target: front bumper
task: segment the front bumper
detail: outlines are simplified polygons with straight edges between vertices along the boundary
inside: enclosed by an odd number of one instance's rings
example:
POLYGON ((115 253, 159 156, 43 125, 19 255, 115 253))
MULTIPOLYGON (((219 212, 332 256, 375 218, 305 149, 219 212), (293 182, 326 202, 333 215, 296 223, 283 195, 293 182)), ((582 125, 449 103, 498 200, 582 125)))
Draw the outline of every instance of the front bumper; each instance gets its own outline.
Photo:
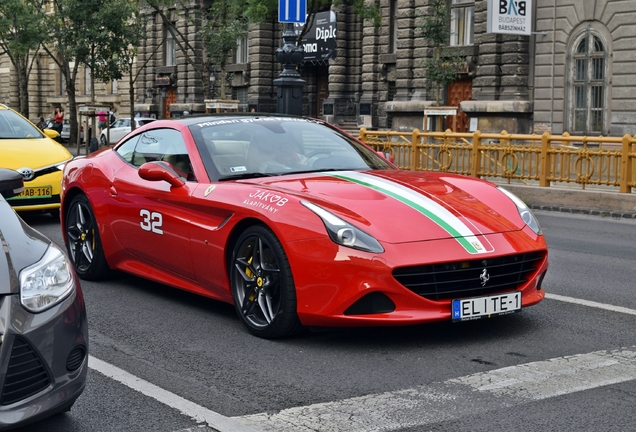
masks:
MULTIPOLYGON (((400 283, 394 276, 393 270, 428 264, 461 263, 476 259, 475 255, 469 255, 453 240, 438 240, 400 244, 382 244, 386 251, 381 254, 372 254, 337 246, 328 240, 317 240, 310 242, 295 242, 285 245, 292 269, 297 295, 297 309, 299 318, 305 326, 361 326, 366 325, 383 326, 417 324, 436 321, 451 320, 451 298, 433 300, 417 294, 400 283)), ((521 291, 523 308, 541 302, 546 294, 539 284, 548 268, 547 247, 542 236, 534 236, 523 231, 487 235, 495 251, 479 257, 484 259, 535 252, 543 257, 535 262, 534 270, 526 273, 527 280, 497 292, 521 291)), ((477 294, 458 294, 456 298, 470 298, 477 294)))
POLYGON ((0 350, 0 429, 11 429, 40 420, 62 411, 68 410, 82 392, 85 386, 88 367, 88 330, 85 307, 81 289, 76 282, 76 289, 68 298, 52 308, 37 314, 30 313, 21 306, 18 295, 7 295, 0 298, 0 331, 2 335, 0 350))

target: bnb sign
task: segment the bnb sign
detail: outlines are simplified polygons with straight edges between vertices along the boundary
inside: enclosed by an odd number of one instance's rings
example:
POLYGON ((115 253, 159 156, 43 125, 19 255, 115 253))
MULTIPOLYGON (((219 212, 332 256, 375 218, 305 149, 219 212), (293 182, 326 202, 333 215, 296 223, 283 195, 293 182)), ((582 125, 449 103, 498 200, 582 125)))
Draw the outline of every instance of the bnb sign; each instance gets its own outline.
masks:
POLYGON ((514 34, 521 35, 530 35, 532 26, 531 17, 532 0, 488 0, 488 12, 487 31, 490 33, 514 34))

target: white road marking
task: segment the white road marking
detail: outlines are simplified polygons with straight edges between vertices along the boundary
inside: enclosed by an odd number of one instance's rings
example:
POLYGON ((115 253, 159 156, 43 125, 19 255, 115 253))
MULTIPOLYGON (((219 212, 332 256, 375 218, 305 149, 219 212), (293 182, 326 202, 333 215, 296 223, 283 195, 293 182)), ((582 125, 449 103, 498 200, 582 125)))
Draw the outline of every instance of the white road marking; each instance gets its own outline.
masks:
POLYGON ((133 389, 166 405, 175 409, 199 422, 205 422, 211 427, 219 431, 228 432, 255 432, 255 430, 248 427, 229 417, 224 416, 172 393, 133 375, 115 366, 89 355, 89 367, 133 389))
POLYGON ((556 294, 546 293, 546 298, 580 305, 602 309, 610 311, 622 313, 627 314, 636 315, 636 310, 623 307, 606 304, 569 297, 556 294))
POLYGON ((636 347, 570 356, 513 366, 408 389, 283 410, 273 414, 263 413, 234 418, 247 425, 265 431, 290 432, 341 431, 358 431, 373 432, 397 430, 401 428, 423 426, 460 418, 504 406, 514 406, 529 402, 636 379, 636 347))
MULTIPOLYGON (((636 379, 636 347, 631 347, 556 358, 513 366, 407 389, 306 406, 289 408, 276 413, 262 413, 237 417, 227 417, 185 399, 92 356, 89 357, 89 367, 200 422, 204 422, 212 428, 220 432, 244 432, 269 431, 286 432, 349 431, 380 432, 443 422, 502 406, 513 406, 531 401, 544 399, 636 379)), ((625 314, 636 315, 636 310, 554 294, 546 294, 546 298, 625 314)))

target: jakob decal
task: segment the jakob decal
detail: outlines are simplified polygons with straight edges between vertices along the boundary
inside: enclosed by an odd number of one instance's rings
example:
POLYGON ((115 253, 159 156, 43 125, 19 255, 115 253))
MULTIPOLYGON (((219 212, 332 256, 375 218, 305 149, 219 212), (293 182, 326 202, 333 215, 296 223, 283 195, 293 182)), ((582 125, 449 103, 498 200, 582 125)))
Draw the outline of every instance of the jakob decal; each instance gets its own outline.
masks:
POLYGON ((278 212, 278 207, 284 206, 289 200, 280 196, 280 195, 265 191, 257 190, 257 191, 249 195, 250 199, 245 199, 243 202, 245 205, 257 207, 266 211, 274 213, 278 212))
POLYGON ((281 207, 287 203, 288 199, 276 194, 270 192, 258 190, 257 191, 249 195, 249 197, 274 205, 281 207))

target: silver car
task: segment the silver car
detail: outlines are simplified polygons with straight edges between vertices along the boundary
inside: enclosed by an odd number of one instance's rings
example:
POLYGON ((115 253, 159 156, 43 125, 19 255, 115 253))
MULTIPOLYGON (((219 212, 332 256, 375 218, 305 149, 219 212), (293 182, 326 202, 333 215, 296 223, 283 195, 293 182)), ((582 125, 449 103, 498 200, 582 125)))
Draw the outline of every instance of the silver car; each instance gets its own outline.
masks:
MULTIPOLYGON (((131 131, 131 122, 129 117, 123 117, 116 120, 110 125, 110 129, 107 128, 102 130, 99 139, 99 145, 103 147, 109 145, 115 144, 122 138, 131 131)), ((134 117, 135 125, 135 129, 155 120, 157 119, 142 117, 134 117)))
POLYGON ((0 428, 14 428, 43 419, 57 413, 68 411, 84 390, 88 367, 88 345, 89 339, 86 313, 82 291, 72 265, 64 251, 43 235, 29 226, 18 216, 4 198, 20 194, 24 187, 22 175, 12 170, 0 169, 0 237, 3 247, 0 259, 0 428))

